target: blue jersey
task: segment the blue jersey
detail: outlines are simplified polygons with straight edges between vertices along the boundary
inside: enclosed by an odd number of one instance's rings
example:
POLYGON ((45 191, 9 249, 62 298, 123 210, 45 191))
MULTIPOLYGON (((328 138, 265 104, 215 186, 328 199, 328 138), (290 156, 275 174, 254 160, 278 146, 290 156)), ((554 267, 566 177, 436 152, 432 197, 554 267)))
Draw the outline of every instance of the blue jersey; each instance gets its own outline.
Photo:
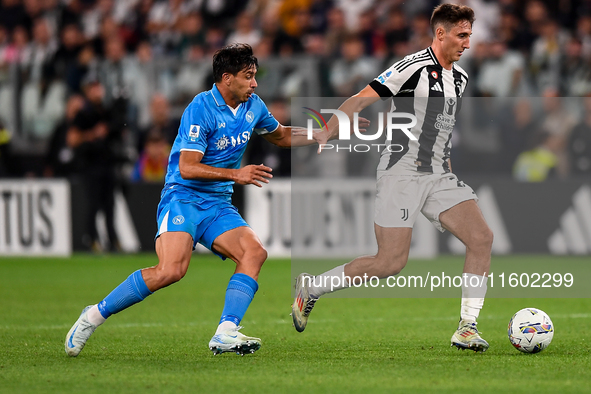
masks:
POLYGON ((184 111, 177 136, 175 140, 170 154, 165 182, 164 192, 178 186, 186 191, 195 192, 203 198, 218 197, 228 199, 233 191, 233 181, 213 181, 189 179, 182 179, 179 169, 179 160, 181 151, 195 151, 203 153, 201 163, 214 167, 236 169, 240 167, 242 157, 253 132, 260 134, 273 133, 280 125, 268 110, 264 102, 255 94, 236 108, 232 108, 226 104, 215 83, 211 90, 198 94, 184 111))

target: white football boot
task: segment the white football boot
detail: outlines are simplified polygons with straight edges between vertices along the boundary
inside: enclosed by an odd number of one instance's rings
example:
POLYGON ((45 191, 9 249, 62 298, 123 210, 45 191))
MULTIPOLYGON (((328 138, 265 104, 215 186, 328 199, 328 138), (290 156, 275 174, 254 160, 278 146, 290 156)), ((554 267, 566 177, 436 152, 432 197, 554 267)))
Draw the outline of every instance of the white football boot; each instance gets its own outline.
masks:
POLYGON ((65 340, 65 353, 72 357, 76 357, 83 349, 88 339, 97 327, 89 322, 87 318, 87 312, 93 305, 91 305, 84 308, 78 319, 69 331, 65 340))
POLYGON ((478 352, 485 352, 489 348, 489 344, 485 340, 480 337, 479 332, 476 326, 478 323, 468 321, 460 320, 458 328, 451 338, 451 346, 455 346, 459 349, 469 349, 478 352))
POLYGON ((209 348, 213 353, 215 355, 221 354, 225 352, 234 352, 243 356, 245 354, 253 353, 261 348, 261 339, 253 337, 246 336, 239 332, 242 327, 238 325, 237 327, 229 330, 227 330, 213 336, 209 343, 209 348))
POLYGON ((313 277, 311 274, 303 273, 296 278, 295 291, 296 296, 293 304, 292 305, 292 317, 294 326, 298 332, 303 332, 306 327, 309 315, 318 298, 310 295, 308 286, 313 277))

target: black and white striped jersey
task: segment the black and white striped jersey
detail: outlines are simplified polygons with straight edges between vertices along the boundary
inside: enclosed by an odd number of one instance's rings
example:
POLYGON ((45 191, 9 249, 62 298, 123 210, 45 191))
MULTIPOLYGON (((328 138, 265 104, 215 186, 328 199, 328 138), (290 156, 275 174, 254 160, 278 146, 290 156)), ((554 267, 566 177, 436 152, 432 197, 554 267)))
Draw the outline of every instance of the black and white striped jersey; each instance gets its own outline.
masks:
POLYGON ((417 117, 417 124, 410 130, 418 141, 410 140, 401 130, 392 130, 392 140, 385 144, 397 144, 403 147, 383 149, 378 166, 378 178, 385 174, 414 175, 421 173, 445 173, 450 171, 448 161, 451 148, 451 135, 460 105, 460 99, 468 83, 467 73, 454 63, 451 71, 441 66, 430 47, 410 55, 397 62, 371 82, 370 86, 383 98, 393 98, 391 111, 411 113, 417 117))

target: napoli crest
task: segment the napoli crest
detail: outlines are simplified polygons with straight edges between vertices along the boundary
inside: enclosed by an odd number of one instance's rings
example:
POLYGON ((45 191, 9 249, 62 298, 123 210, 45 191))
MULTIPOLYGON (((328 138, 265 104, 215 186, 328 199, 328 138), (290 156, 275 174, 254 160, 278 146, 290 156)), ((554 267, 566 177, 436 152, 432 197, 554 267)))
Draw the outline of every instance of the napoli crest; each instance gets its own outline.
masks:
POLYGON ((245 118, 249 123, 253 122, 254 118, 254 113, 252 111, 248 111, 246 114, 245 118))
POLYGON ((172 221, 174 225, 179 225, 183 223, 184 223, 185 219, 182 215, 178 215, 174 217, 172 221))

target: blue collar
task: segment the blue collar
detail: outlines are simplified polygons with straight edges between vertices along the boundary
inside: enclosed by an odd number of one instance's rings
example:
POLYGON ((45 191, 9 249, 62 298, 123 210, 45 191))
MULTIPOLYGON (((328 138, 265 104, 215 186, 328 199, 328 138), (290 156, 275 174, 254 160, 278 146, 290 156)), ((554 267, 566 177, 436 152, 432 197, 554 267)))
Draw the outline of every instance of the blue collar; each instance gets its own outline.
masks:
POLYGON ((216 85, 215 82, 211 90, 215 103, 216 101, 217 106, 225 106, 228 104, 226 104, 224 99, 216 85))

